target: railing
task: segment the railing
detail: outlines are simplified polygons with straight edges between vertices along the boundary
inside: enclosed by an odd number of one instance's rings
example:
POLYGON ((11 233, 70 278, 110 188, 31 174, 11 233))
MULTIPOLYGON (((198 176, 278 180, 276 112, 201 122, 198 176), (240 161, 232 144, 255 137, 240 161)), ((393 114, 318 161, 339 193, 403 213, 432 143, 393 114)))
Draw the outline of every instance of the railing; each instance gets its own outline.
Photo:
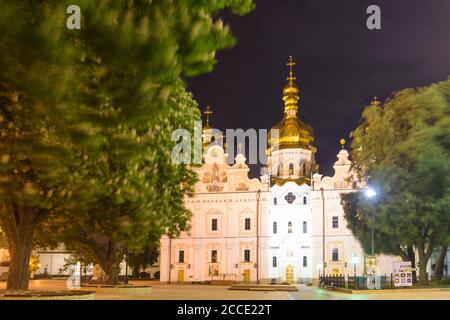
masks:
MULTIPOLYGON (((352 276, 348 275, 324 275, 319 277, 319 286, 330 288, 342 288, 356 290, 365 290, 369 289, 368 284, 367 286, 369 275, 352 276)), ((393 274, 388 275, 377 275, 378 279, 377 284, 379 284, 378 289, 387 289, 394 288, 393 274)))
MULTIPOLYGON (((352 275, 344 275, 321 275, 319 278, 319 286, 327 287, 342 288, 356 290, 365 290, 369 289, 367 285, 368 281, 370 275, 352 275)), ((377 278, 376 283, 374 281, 374 287, 377 286, 377 289, 389 289, 402 288, 400 287, 395 287, 394 282, 394 275, 392 274, 376 275, 377 278)), ((413 282, 413 286, 418 287, 427 287, 429 284, 429 276, 427 272, 424 284, 420 285, 413 282)))

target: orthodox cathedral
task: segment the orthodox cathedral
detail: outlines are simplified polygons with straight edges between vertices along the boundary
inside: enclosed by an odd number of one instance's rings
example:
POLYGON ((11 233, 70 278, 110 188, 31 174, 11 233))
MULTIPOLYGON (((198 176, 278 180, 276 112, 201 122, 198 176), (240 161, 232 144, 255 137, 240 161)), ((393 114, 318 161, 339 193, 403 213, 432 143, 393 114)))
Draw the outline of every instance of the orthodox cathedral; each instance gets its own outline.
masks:
MULTIPOLYGON (((212 144, 205 148, 203 165, 196 169, 199 178, 193 196, 186 196, 185 205, 193 213, 189 231, 182 232, 180 236, 172 239, 166 236, 161 237, 160 280, 164 282, 195 282, 216 281, 271 283, 317 283, 320 274, 391 273, 393 262, 397 257, 377 256, 371 268, 358 241, 347 227, 341 202, 341 194, 355 191, 356 176, 352 171, 348 153, 344 148, 345 141, 341 140, 342 148, 337 155, 333 176, 323 176, 316 171, 318 167, 315 160, 316 150, 312 128, 298 117, 299 90, 295 83, 293 72, 294 61, 291 56, 288 63, 289 73, 286 85, 283 90, 284 118, 272 128, 278 130, 276 137, 269 134, 267 154, 268 158, 267 174, 259 179, 248 179, 249 168, 244 155, 240 152, 232 165, 227 164, 227 154, 222 146, 212 144)), ((209 107, 206 112, 207 119, 202 136, 210 138, 209 116, 211 112, 209 107)), ((380 103, 376 99, 371 103, 380 103)))

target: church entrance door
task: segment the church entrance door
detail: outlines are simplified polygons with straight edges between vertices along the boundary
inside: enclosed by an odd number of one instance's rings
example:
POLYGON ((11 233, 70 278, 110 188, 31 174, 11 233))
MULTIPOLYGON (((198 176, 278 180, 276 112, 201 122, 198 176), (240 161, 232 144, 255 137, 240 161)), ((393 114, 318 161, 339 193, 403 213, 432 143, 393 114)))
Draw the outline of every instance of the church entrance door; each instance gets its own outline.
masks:
POLYGON ((178 282, 184 282, 184 270, 178 270, 178 282))
POLYGON ((286 268, 286 282, 290 284, 293 284, 294 282, 294 266, 290 265, 289 264, 286 268))
POLYGON ((250 269, 244 269, 244 282, 250 282, 250 269))

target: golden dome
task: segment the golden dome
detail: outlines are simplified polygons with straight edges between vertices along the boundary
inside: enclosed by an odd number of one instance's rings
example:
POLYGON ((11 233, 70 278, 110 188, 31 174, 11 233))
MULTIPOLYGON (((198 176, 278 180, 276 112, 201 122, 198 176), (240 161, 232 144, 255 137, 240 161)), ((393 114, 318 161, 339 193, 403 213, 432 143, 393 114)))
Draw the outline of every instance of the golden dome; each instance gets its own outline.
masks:
POLYGON ((311 149, 311 145, 314 139, 313 134, 312 128, 307 124, 301 121, 296 117, 287 117, 285 116, 282 121, 275 125, 271 130, 278 130, 278 139, 269 132, 269 142, 271 147, 275 149, 292 148, 298 148, 311 149))
POLYGON ((287 85, 283 88, 284 114, 283 120, 273 127, 268 136, 270 146, 273 150, 287 148, 297 148, 312 149, 312 143, 314 139, 312 128, 308 125, 297 118, 299 95, 298 97, 299 89, 293 81, 297 79, 293 75, 292 67, 296 64, 295 63, 290 55, 287 65, 290 69, 287 85), (272 130, 278 130, 278 140, 276 136, 272 136, 272 130))

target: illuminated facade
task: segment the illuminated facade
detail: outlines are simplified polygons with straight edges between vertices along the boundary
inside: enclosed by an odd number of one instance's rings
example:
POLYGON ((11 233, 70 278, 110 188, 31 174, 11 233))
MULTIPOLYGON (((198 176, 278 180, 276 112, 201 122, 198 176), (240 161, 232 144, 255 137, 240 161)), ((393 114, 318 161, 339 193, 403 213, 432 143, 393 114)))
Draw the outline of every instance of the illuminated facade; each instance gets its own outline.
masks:
MULTIPOLYGON (((268 137, 268 175, 257 179, 249 179, 245 158, 241 153, 236 157, 234 165, 229 166, 225 163, 226 155, 222 146, 213 146, 207 150, 202 167, 197 169, 200 179, 196 184, 194 197, 185 197, 186 207, 192 211, 191 229, 176 239, 161 238, 161 282, 199 282, 225 279, 230 281, 247 282, 308 283, 317 281, 320 274, 349 274, 365 272, 364 253, 358 241, 346 226, 343 209, 340 202, 342 193, 353 192, 354 177, 348 152, 342 148, 333 167, 335 172, 332 177, 324 177, 318 173, 315 157, 314 135, 311 127, 298 118, 299 91, 293 73, 294 62, 291 56, 288 63, 289 73, 286 85, 283 89, 284 118, 273 127, 268 137)), ((393 257, 377 257, 378 265, 377 273, 391 273, 393 257)), ((205 138, 210 129, 209 118, 212 110, 206 109, 207 122, 203 134, 205 138)))

